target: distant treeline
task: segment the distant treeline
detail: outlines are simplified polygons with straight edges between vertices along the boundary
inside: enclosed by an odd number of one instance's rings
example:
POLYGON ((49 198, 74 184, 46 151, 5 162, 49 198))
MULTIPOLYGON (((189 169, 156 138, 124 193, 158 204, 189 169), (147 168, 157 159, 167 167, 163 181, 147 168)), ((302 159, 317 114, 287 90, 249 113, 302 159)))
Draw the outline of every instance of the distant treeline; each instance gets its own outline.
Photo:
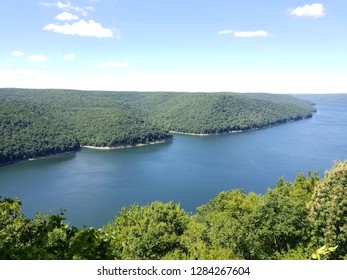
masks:
POLYGON ((293 96, 302 99, 310 100, 315 102, 330 103, 339 103, 346 104, 347 102, 347 93, 342 93, 340 94, 293 94, 293 96))
POLYGON ((121 92, 26 89, 0 89, 0 165, 20 160, 78 150, 82 146, 95 146, 100 147, 126 145, 133 145, 173 138, 169 131, 175 131, 185 133, 205 134, 220 133, 259 128, 279 123, 310 117, 315 110, 310 103, 287 95, 224 93, 213 93, 121 92))
POLYGON ((154 202, 146 206, 133 205, 122 209, 115 219, 100 229, 90 228, 78 229, 65 223, 63 213, 56 215, 36 214, 34 218, 28 220, 21 211, 21 204, 19 200, 7 198, 0 199, 0 259, 120 259, 127 260, 188 259, 192 260, 223 259, 347 259, 347 162, 336 162, 333 168, 321 179, 317 173, 299 174, 293 184, 280 179, 273 189, 268 189, 264 195, 252 193, 247 194, 239 189, 222 192, 206 204, 197 208, 197 213, 193 215, 187 213, 178 204, 154 202))

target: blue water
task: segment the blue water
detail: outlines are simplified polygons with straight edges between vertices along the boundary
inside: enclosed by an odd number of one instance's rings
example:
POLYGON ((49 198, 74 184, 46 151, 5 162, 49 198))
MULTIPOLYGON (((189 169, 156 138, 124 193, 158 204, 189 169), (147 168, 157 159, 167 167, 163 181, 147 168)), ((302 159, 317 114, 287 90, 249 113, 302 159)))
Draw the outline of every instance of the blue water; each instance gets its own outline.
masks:
POLYGON ((325 170, 331 167, 335 159, 347 160, 347 104, 329 103, 317 103, 317 112, 312 118, 254 131, 232 134, 203 137, 176 135, 173 142, 119 150, 101 151, 84 149, 73 155, 33 161, 29 161, 0 168, 0 195, 20 198, 23 202, 23 211, 30 218, 36 211, 57 213, 62 208, 68 210, 66 215, 71 225, 100 227, 114 218, 122 207, 133 203, 146 204, 156 200, 167 202, 171 200, 180 204, 187 212, 194 212, 197 207, 209 201, 219 192, 234 188, 242 188, 247 192, 264 193, 268 187, 273 187, 278 179, 284 175, 286 181, 293 181, 298 173, 307 173, 308 170, 317 171, 323 176, 325 170))

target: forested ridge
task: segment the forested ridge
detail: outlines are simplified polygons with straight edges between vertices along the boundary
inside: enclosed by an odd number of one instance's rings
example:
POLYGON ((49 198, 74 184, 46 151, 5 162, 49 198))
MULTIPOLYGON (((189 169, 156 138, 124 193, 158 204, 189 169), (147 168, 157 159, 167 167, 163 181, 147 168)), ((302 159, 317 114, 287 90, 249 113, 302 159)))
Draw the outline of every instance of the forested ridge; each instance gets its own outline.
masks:
POLYGON ((279 123, 310 117, 315 110, 311 104, 288 95, 224 93, 120 92, 90 91, 40 89, 0 89, 0 164, 37 157, 78 150, 82 146, 111 147, 126 145, 133 145, 171 139, 172 135, 170 131, 185 133, 204 134, 221 133, 251 129, 255 129, 279 123))
POLYGON ((196 214, 188 214, 179 204, 156 202, 143 206, 135 204, 122 209, 115 219, 100 229, 90 228, 79 229, 70 226, 64 220, 64 213, 46 215, 37 213, 33 219, 27 219, 21 211, 21 203, 18 199, 0 198, 0 259, 153 259, 189 259, 193 260, 218 259, 347 259, 347 162, 338 162, 320 178, 317 173, 298 174, 294 182, 286 182, 282 177, 274 187, 262 195, 254 193, 246 194, 243 190, 238 189, 222 192, 204 205, 197 208, 196 214))

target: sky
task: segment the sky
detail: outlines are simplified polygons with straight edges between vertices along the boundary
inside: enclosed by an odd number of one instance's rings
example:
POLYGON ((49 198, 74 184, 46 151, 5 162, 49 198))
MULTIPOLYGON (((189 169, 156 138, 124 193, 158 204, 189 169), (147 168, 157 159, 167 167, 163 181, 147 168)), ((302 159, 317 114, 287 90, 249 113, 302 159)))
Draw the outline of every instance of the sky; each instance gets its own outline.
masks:
POLYGON ((139 91, 196 91, 213 92, 218 91, 286 93, 347 93, 347 0, 322 0, 317 2, 305 0, 117 0, 2 0, 0 8, 0 87, 35 88, 62 88, 90 90, 139 91))

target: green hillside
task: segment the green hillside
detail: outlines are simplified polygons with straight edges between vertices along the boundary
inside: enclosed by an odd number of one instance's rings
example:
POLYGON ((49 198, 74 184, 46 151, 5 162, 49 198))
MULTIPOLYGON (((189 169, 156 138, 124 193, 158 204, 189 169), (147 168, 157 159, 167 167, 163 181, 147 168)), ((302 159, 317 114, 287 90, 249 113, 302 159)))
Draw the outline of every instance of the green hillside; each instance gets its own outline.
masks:
POLYGON ((162 140, 170 140, 172 136, 169 131, 184 133, 204 134, 219 133, 260 128, 279 123, 310 117, 315 110, 309 103, 287 95, 225 93, 212 93, 122 92, 28 89, 0 89, 0 164, 41 156, 49 155, 78 150, 82 146, 111 147, 126 145, 133 145, 162 140))
POLYGON ((311 117, 315 109, 307 102, 295 98, 287 95, 260 94, 217 93, 137 93, 135 98, 127 102, 134 104, 137 112, 145 116, 150 120, 162 126, 171 131, 200 134, 224 133, 239 130, 255 129, 271 125, 288 121, 311 117))
POLYGON ((73 151, 79 150, 79 143, 73 133, 71 133, 72 127, 69 123, 63 121, 54 113, 50 111, 48 107, 41 108, 36 105, 29 102, 25 102, 14 100, 0 100, 0 165, 9 162, 13 162, 26 159, 73 151))

